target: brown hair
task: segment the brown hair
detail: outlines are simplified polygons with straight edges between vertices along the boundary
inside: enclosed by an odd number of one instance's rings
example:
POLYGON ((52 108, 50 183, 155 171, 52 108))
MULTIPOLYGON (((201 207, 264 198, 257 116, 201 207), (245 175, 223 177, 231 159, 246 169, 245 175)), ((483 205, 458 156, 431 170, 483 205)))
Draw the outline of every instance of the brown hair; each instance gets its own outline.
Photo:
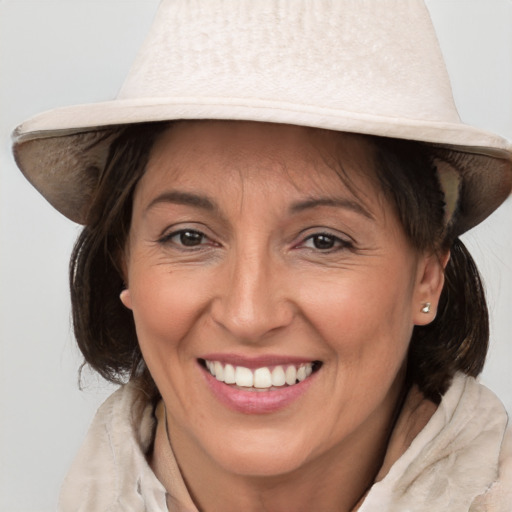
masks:
MULTIPOLYGON (((472 376, 479 375, 486 357, 489 333, 487 308, 480 278, 472 258, 460 240, 454 235, 445 235, 444 198, 429 146, 423 143, 369 136, 376 149, 377 179, 383 192, 395 209, 407 236, 415 249, 441 252, 449 248, 451 256, 445 272, 445 282, 436 319, 428 325, 414 327, 408 358, 408 382, 417 384, 427 397, 437 402, 446 390, 455 372, 460 371, 472 376)), ((145 169, 151 148, 159 135, 170 123, 150 123, 133 125, 121 129, 111 148, 107 164, 102 172, 90 209, 87 222, 76 243, 70 260, 70 282, 75 336, 86 363, 108 380, 117 383, 138 377, 149 392, 156 394, 157 390, 145 365, 138 345, 132 313, 122 305, 119 295, 124 286, 119 261, 127 239, 130 225, 134 190, 145 169)))
POLYGON ((432 148, 428 144, 394 139, 374 138, 377 149, 378 178, 385 194, 390 198, 407 236, 416 249, 433 251, 439 253, 450 250, 450 258, 445 270, 445 280, 435 320, 426 326, 415 326, 410 344, 408 362, 408 381, 418 384, 424 395, 437 403, 448 387, 454 374, 459 371, 475 378, 483 369, 488 348, 489 332, 488 310, 481 278, 472 257, 458 236, 446 225, 444 196, 436 169, 432 148))
POLYGON ((156 138, 167 127, 164 123, 134 124, 120 131, 110 149, 109 156, 104 169, 101 173, 97 188, 92 200, 87 221, 76 242, 70 259, 70 283, 73 325, 76 339, 86 363, 107 380, 118 384, 138 376, 150 393, 157 391, 145 366, 139 347, 132 313, 122 305, 119 296, 124 287, 120 260, 128 235, 131 220, 133 196, 136 185, 144 172, 151 148, 156 138))

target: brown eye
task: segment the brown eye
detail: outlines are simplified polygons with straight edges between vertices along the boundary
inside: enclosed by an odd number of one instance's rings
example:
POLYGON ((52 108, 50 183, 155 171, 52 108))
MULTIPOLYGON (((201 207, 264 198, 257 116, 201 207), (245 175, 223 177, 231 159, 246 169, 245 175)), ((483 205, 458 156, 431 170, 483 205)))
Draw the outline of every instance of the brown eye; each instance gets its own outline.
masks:
POLYGON ((327 250, 331 249, 335 246, 336 242, 336 237, 329 235, 323 234, 319 234, 311 237, 311 241, 314 247, 315 248, 321 250, 327 250))
POLYGON ((200 245, 203 241, 205 237, 202 233, 195 231, 187 230, 179 233, 179 240, 182 245, 188 247, 196 246, 200 245))
POLYGON ((328 253, 351 248, 354 246, 352 242, 341 238, 330 233, 323 233, 316 233, 309 236, 302 242, 301 246, 310 249, 328 253))
POLYGON ((172 232, 166 235, 159 240, 159 243, 166 245, 170 244, 178 247, 179 248, 189 248, 198 247, 204 245, 211 240, 202 232, 190 229, 183 229, 181 230, 172 232))

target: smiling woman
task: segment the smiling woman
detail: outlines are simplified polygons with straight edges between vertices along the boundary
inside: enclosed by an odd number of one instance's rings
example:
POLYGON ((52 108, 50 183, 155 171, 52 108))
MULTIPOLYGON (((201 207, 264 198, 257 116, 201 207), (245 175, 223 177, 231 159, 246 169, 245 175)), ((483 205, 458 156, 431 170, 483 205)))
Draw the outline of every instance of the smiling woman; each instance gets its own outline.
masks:
POLYGON ((410 3, 296 0, 278 3, 273 0, 203 3, 163 0, 149 37, 117 101, 98 105, 72 107, 40 115, 16 129, 14 151, 19 166, 33 184, 60 212, 84 225, 72 255, 70 277, 75 335, 86 362, 106 379, 123 384, 100 409, 62 489, 60 510, 274 511, 507 511, 512 503, 512 458, 505 410, 495 396, 475 380, 484 365, 489 334, 487 309, 478 272, 459 236, 485 218, 503 202, 512 188, 512 146, 503 139, 459 123, 427 10, 419 0, 410 3), (397 68, 407 72, 397 81, 397 68))
MULTIPOLYGON (((219 486, 228 486, 233 472, 241 482, 238 495, 223 509, 232 510, 250 506, 251 497, 241 480, 301 472, 308 483, 295 492, 296 503, 287 497, 288 507, 311 509, 325 502, 322 509, 328 510, 334 502, 325 489, 336 490, 338 507, 349 510, 376 475, 403 387, 406 355, 413 326, 429 321, 418 305, 429 300, 436 304, 443 281, 442 265, 436 255, 418 253, 409 243, 391 206, 361 176, 373 172, 371 144, 360 137, 316 131, 294 126, 231 122, 197 122, 173 125, 156 144, 135 193, 125 264, 127 288, 121 295, 124 304, 133 311, 141 352, 166 406, 168 431, 183 473, 201 508, 207 509, 219 486), (363 198, 355 197, 333 169, 323 162, 322 154, 341 153, 340 166, 363 198), (167 188, 182 190, 175 199, 155 204, 154 197, 167 188), (324 473, 322 493, 312 492, 319 469, 324 473), (184 201, 179 197, 188 193, 197 193, 201 201, 184 201), (353 468, 341 486, 339 477, 340 468, 353 468), (360 452, 360 446, 374 446, 376 450, 360 452)), ((283 500, 284 488, 261 494, 270 509, 283 500)))

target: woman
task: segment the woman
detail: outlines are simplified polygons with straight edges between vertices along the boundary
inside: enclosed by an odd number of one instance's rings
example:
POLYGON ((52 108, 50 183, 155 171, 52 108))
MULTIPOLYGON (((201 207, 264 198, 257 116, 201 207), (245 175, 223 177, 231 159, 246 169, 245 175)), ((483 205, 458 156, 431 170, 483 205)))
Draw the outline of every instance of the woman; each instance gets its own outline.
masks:
POLYGON ((508 509, 510 459, 505 434, 507 416, 495 397, 471 379, 482 370, 488 335, 486 309, 478 275, 458 236, 488 216, 511 193, 511 147, 506 141, 459 123, 427 12, 419 1, 397 8, 394 2, 213 3, 201 5, 163 1, 153 29, 116 103, 59 110, 27 122, 15 134, 15 157, 26 176, 61 213, 85 225, 72 258, 71 279, 75 333, 87 362, 108 379, 131 381, 102 406, 64 487, 61 504, 62 510, 240 510, 479 510, 508 509))

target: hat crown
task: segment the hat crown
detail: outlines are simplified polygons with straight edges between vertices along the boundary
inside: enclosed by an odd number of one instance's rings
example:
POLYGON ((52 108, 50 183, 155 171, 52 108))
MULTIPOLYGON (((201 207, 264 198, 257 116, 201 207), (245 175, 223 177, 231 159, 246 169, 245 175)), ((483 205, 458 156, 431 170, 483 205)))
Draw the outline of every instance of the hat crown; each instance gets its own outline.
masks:
POLYGON ((116 100, 88 105, 64 107, 38 115, 19 126, 13 134, 15 159, 29 180, 58 210, 77 222, 86 223, 98 178, 108 164, 112 143, 128 124, 186 119, 224 119, 291 124, 432 143, 430 152, 442 174, 456 173, 461 184, 448 211, 452 233, 462 233, 484 219, 505 200, 512 188, 512 145, 505 139, 461 123, 455 107, 448 76, 430 17, 423 0, 163 0, 148 36, 116 100))
POLYGON ((173 98, 182 100, 189 98, 224 100, 228 103, 250 101, 274 102, 299 105, 307 108, 309 98, 315 107, 366 115, 448 122, 459 122, 447 72, 427 8, 422 0, 220 0, 213 1, 187 0, 163 0, 149 34, 132 67, 118 98, 173 98))

